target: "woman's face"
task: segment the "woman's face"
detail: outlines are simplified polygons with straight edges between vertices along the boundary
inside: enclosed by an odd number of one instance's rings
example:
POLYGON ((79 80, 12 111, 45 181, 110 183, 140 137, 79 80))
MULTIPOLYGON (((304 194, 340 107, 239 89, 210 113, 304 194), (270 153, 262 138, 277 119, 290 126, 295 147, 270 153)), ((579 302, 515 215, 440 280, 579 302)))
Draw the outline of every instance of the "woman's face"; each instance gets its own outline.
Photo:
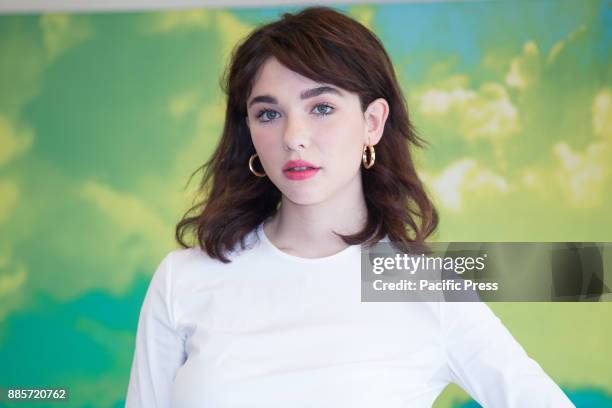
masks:
POLYGON ((255 78, 253 89, 247 101, 247 120, 253 143, 266 174, 286 198, 297 204, 315 204, 326 200, 344 191, 361 192, 360 168, 364 143, 377 143, 382 132, 372 132, 372 121, 368 121, 361 109, 358 95, 328 84, 319 83, 288 69, 273 58, 269 58, 255 78), (286 169, 296 167, 311 166, 316 169, 286 169), (291 163, 300 160, 308 163, 291 163))

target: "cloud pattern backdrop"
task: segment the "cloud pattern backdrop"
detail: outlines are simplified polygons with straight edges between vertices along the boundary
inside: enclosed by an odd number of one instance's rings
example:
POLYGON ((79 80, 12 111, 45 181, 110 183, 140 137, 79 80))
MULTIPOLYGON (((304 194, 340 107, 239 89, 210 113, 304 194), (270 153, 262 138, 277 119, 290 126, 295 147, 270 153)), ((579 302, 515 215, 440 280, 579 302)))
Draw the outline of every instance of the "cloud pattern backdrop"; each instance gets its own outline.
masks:
MULTIPOLYGON (((70 407, 123 407, 130 367, 138 312, 150 278, 161 258, 174 247, 173 227, 190 203, 197 183, 186 184, 190 174, 208 158, 220 135, 224 109, 219 80, 231 49, 253 27, 293 8, 205 9, 177 11, 19 15, 0 17, 0 386, 69 386, 71 393, 70 407)), ((417 155, 419 169, 441 212, 441 227, 435 239, 443 241, 612 241, 612 3, 608 1, 499 1, 339 6, 376 32, 388 49, 395 64, 417 132, 431 144, 417 155)), ((520 342, 579 406, 612 406, 612 379, 609 374, 612 303, 592 304, 490 304, 520 342)), ((448 386, 435 407, 477 406, 457 386, 448 386)))

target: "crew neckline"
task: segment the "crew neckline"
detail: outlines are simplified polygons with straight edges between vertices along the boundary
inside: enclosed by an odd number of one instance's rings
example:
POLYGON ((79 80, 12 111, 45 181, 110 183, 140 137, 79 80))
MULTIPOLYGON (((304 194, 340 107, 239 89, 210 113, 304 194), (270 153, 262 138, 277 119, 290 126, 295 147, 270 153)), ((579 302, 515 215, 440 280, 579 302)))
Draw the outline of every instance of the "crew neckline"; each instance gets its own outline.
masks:
POLYGON ((265 232, 263 227, 264 223, 262 221, 257 228, 257 234, 261 239, 262 242, 278 255, 286 259, 304 263, 320 263, 329 262, 342 257, 345 255, 355 251, 360 251, 360 245, 352 245, 334 254, 322 257, 314 258, 307 258, 294 255, 285 252, 280 249, 270 241, 265 232))

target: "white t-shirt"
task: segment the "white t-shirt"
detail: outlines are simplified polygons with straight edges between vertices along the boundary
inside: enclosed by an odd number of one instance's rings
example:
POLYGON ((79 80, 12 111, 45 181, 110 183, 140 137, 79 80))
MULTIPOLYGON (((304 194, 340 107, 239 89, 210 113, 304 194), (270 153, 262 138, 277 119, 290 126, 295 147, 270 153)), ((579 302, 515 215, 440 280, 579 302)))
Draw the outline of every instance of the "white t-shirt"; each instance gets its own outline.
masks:
POLYGON ((261 224, 245 239, 250 249, 234 252, 228 265, 213 259, 197 248, 173 250, 163 259, 153 276, 140 312, 135 351, 125 407, 222 408, 280 408, 370 407, 382 408, 429 407, 449 382, 457 383, 484 407, 574 407, 572 403, 535 361, 530 358, 485 303, 403 302, 361 302, 360 245, 355 245, 329 257, 308 259, 290 255, 276 248, 266 237, 261 224))

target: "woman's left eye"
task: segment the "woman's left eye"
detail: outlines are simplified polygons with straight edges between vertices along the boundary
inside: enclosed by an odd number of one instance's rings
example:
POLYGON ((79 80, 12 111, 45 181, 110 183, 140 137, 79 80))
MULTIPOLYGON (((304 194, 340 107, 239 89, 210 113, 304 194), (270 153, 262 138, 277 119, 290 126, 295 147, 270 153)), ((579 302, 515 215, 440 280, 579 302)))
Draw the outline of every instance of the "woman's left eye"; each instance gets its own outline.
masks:
POLYGON ((328 105, 324 104, 318 104, 320 105, 316 105, 313 111, 320 116, 325 116, 331 114, 331 113, 334 109, 334 108, 328 105))

